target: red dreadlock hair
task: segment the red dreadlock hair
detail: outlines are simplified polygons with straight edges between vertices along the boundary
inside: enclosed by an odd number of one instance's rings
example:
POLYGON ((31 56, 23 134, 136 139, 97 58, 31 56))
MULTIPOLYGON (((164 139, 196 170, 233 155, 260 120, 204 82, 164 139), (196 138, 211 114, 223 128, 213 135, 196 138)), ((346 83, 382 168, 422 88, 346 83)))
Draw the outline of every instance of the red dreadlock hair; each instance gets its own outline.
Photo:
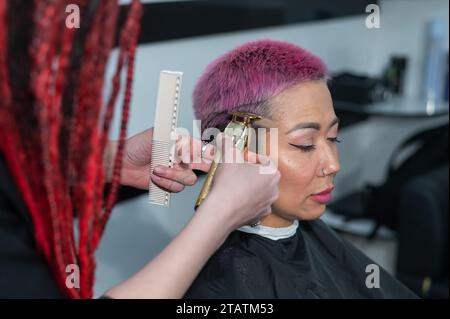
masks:
POLYGON ((131 94, 134 60, 142 11, 142 6, 138 0, 132 0, 119 41, 119 51, 116 71, 113 77, 111 94, 105 104, 102 99, 105 67, 114 44, 119 6, 116 0, 29 0, 10 1, 0 0, 0 121, 0 150, 30 212, 34 225, 37 244, 51 267, 60 289, 71 298, 91 298, 94 279, 95 265, 94 254, 115 201, 118 188, 131 94), (123 101, 119 142, 108 193, 104 195, 105 172, 103 157, 116 102, 121 86, 121 73, 126 66, 126 82, 123 101), (66 14, 65 9, 69 3, 79 5, 81 15, 81 25, 79 29, 65 27, 66 14), (66 284, 66 267, 70 264, 77 264, 80 268, 80 289, 69 289, 66 284), (75 239, 74 215, 78 217, 78 240, 75 239))

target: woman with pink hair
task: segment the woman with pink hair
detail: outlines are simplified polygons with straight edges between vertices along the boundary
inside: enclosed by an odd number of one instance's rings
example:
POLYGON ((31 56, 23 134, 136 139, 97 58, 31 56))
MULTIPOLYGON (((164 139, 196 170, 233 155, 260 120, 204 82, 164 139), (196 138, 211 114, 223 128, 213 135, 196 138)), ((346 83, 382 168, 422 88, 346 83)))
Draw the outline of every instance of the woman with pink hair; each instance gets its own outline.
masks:
POLYGON ((334 112, 332 100, 327 84, 329 77, 326 66, 320 58, 293 44, 277 41, 263 40, 245 44, 227 53, 211 63, 198 81, 193 96, 193 105, 196 117, 200 120, 202 133, 212 126, 222 130, 230 120, 229 112, 236 110, 252 112, 261 115, 262 119, 255 122, 255 126, 261 128, 276 128, 278 132, 278 155, 269 154, 277 165, 281 174, 278 199, 271 205, 271 213, 253 227, 245 226, 232 233, 218 251, 212 256, 187 293, 186 298, 406 298, 416 296, 357 249, 341 238, 318 218, 324 213, 327 203, 331 200, 335 177, 340 168, 338 152, 338 120, 334 112), (373 273, 365 272, 373 267, 373 273))

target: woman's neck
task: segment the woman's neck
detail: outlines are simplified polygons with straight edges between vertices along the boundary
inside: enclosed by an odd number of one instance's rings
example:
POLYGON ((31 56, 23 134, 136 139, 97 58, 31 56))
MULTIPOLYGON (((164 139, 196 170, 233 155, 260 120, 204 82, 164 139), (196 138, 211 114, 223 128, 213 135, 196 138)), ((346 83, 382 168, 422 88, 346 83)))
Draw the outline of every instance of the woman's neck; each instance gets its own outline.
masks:
POLYGON ((293 221, 282 217, 276 214, 272 213, 261 219, 261 225, 269 227, 276 228, 286 227, 292 225, 293 221))

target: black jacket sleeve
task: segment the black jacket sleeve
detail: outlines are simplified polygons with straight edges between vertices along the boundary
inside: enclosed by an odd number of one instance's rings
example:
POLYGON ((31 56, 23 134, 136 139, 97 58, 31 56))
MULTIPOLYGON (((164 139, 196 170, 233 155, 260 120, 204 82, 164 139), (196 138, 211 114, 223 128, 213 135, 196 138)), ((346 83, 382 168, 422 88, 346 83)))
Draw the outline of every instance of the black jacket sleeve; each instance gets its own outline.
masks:
POLYGON ((28 213, 26 206, 17 190, 5 164, 4 160, 0 153, 0 298, 64 298, 64 296, 59 290, 48 265, 43 255, 37 248, 34 236, 34 232, 32 220, 28 213))

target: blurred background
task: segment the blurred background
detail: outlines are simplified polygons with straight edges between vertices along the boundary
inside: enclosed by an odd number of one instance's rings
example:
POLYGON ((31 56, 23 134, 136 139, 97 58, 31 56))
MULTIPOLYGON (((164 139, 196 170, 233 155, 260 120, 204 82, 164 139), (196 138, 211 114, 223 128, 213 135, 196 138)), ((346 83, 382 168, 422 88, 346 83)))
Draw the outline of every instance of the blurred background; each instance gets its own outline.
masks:
MULTIPOLYGON (((266 38, 289 41, 313 52, 324 60, 333 74, 330 84, 336 112, 341 121, 340 146, 342 169, 336 179, 335 198, 323 217, 325 221, 420 296, 426 298, 449 298, 448 279, 448 177, 448 92, 449 0, 343 0, 335 1, 301 0, 238 0, 170 1, 146 1, 137 59, 132 108, 128 132, 129 136, 153 126, 156 97, 160 70, 184 71, 178 126, 197 134, 191 104, 191 95, 197 79, 210 61, 232 48, 245 42, 266 38)), ((150 206, 147 194, 124 189, 121 195, 121 201, 115 208, 98 253, 97 281, 95 287, 96 296, 100 296, 106 289, 130 276, 157 254, 174 236, 192 216, 194 204, 202 184, 201 180, 198 184, 172 196, 170 208, 150 206)), ((112 138, 117 138, 119 119, 115 119, 112 138)), ((114 53, 108 68, 108 77, 114 72, 114 53)), ((125 14, 128 1, 121 1, 125 14)))

